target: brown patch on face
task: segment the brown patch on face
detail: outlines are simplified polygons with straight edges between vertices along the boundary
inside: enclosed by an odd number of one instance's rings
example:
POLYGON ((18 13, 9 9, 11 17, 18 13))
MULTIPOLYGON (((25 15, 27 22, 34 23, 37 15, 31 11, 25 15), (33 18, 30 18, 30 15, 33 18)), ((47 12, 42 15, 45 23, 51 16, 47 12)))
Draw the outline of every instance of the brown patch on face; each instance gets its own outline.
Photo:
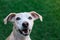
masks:
POLYGON ((15 14, 11 14, 7 19, 7 21, 11 20, 12 18, 16 16, 15 14))

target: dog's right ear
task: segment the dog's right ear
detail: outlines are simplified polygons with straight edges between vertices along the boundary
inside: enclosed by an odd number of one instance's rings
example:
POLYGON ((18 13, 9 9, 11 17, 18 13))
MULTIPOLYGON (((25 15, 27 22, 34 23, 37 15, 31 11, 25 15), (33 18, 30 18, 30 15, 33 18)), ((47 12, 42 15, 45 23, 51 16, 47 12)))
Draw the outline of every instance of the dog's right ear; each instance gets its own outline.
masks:
POLYGON ((14 13, 10 13, 4 20, 4 24, 7 24, 8 21, 11 21, 12 22, 14 17, 17 15, 14 13))

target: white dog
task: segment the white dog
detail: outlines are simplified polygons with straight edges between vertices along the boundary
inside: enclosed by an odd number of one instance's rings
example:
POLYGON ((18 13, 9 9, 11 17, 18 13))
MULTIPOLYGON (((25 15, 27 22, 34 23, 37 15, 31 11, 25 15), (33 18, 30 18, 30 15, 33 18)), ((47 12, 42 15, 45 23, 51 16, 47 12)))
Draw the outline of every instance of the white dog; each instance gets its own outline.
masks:
POLYGON ((34 22, 34 20, 39 19, 42 21, 42 16, 37 13, 33 11, 29 12, 27 12, 19 13, 15 14, 17 13, 11 13, 4 19, 4 23, 7 24, 8 20, 9 21, 13 23, 13 30, 11 34, 10 35, 6 40, 32 40, 30 39, 30 35, 34 22))

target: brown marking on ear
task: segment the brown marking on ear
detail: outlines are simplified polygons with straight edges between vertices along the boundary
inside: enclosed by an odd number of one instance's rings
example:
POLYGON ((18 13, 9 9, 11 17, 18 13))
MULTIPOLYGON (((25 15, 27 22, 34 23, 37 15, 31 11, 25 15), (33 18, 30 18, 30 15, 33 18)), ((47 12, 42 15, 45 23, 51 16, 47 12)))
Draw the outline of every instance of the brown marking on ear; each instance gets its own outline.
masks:
POLYGON ((31 15, 36 19, 34 20, 39 19, 42 21, 43 21, 42 18, 42 16, 34 11, 29 12, 31 13, 31 15))
POLYGON ((35 18, 39 18, 39 15, 35 13, 32 12, 31 15, 35 18))
POLYGON ((16 13, 11 13, 7 16, 6 17, 5 19, 4 17, 4 24, 7 24, 8 21, 11 21, 12 23, 12 18, 16 16, 16 13))
POLYGON ((10 15, 7 19, 8 22, 10 20, 17 15, 14 14, 10 15))

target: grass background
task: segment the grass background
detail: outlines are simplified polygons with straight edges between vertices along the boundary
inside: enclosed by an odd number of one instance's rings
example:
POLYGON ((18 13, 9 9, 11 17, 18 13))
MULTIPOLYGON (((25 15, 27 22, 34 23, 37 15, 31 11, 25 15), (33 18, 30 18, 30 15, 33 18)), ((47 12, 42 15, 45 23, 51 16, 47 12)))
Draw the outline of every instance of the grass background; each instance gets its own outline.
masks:
POLYGON ((15 13, 20 12, 26 12, 24 11, 28 12, 33 10, 37 12, 43 16, 43 22, 42 22, 39 20, 35 21, 35 22, 31 35, 31 39, 34 40, 60 40, 60 0, 0 0, 0 40, 5 40, 7 36, 11 33, 12 29, 12 24, 8 23, 7 25, 4 25, 3 20, 8 14, 12 12, 17 12, 15 13))

